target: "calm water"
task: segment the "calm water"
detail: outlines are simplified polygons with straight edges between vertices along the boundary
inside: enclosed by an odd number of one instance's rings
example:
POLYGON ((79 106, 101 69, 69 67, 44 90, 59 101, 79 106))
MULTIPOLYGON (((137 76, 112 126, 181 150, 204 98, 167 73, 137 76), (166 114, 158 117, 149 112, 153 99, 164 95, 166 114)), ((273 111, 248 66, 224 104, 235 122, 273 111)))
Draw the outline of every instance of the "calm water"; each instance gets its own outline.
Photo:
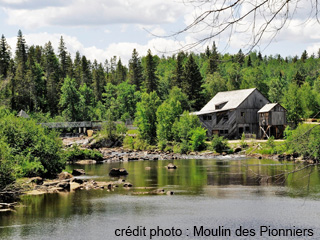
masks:
POLYGON ((66 193, 35 196, 24 196, 21 203, 26 206, 17 208, 16 212, 0 213, 0 239, 161 239, 320 239, 320 172, 318 168, 306 169, 289 176, 286 180, 282 177, 275 177, 268 179, 259 175, 276 175, 286 171, 290 171, 299 166, 291 163, 282 163, 271 160, 243 159, 221 158, 223 159, 199 160, 145 161, 79 166, 69 166, 69 169, 76 168, 85 168, 88 177, 97 181, 117 180, 108 176, 109 170, 113 167, 125 167, 129 173, 125 180, 135 185, 132 190, 126 190, 119 188, 112 192, 105 190, 82 190, 71 193, 66 193), (139 192, 151 191, 158 188, 173 191, 175 195, 135 195, 139 192), (121 229, 135 230, 133 234, 141 236, 115 236, 121 234, 121 229), (279 237, 279 229, 289 229, 291 235, 286 237, 279 237), (164 167, 171 161, 179 168, 175 170, 168 170, 164 167), (209 234, 220 234, 219 238, 209 234), (293 236, 301 234, 304 230, 304 236, 293 236), (220 227, 221 232, 215 232, 220 227), (249 233, 253 236, 243 236, 249 233), (150 166, 150 170, 145 169, 150 166))

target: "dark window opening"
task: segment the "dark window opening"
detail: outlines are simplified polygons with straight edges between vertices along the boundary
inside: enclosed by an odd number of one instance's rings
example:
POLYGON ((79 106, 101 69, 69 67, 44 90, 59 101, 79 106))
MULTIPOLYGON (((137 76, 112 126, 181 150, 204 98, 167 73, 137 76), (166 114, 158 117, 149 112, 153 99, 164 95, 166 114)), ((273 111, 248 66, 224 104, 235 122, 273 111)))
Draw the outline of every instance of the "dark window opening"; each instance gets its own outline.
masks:
POLYGON ((212 116, 210 115, 203 115, 203 119, 204 121, 208 121, 212 120, 212 116))
POLYGON ((224 121, 225 120, 228 120, 228 115, 227 114, 223 116, 224 121))
POLYGON ((224 134, 224 130, 219 130, 219 134, 222 135, 224 134))
POLYGON ((242 134, 243 132, 243 127, 239 127, 239 134, 242 134))
POLYGON ((224 134, 228 134, 228 130, 224 130, 224 134))
POLYGON ((241 117, 244 117, 245 116, 245 112, 241 112, 241 117))
POLYGON ((250 132, 250 127, 248 126, 245 127, 245 132, 248 133, 250 132))

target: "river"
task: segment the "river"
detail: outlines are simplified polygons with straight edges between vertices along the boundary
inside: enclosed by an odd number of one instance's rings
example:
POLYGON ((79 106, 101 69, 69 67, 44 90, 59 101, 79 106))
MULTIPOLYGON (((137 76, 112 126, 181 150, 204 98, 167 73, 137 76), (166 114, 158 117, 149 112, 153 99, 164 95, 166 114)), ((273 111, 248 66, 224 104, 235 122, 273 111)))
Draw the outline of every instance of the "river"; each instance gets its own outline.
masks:
POLYGON ((83 166, 73 165, 68 166, 69 171, 75 168, 84 168, 87 174, 84 178, 100 181, 117 180, 108 175, 109 170, 114 167, 125 167, 129 173, 125 180, 133 184, 133 188, 128 190, 119 188, 112 192, 105 190, 80 190, 70 193, 51 194, 35 196, 22 196, 21 203, 25 206, 17 208, 15 212, 0 213, 0 239, 178 239, 320 239, 320 170, 316 167, 308 168, 285 177, 280 174, 286 171, 290 171, 303 166, 289 162, 281 162, 265 159, 258 159, 236 158, 226 156, 221 158, 204 160, 198 159, 164 161, 143 161, 116 163, 109 163, 83 166), (141 194, 160 188, 174 192, 174 195, 159 195, 141 194), (177 170, 169 170, 164 167, 171 162, 178 166, 177 170))

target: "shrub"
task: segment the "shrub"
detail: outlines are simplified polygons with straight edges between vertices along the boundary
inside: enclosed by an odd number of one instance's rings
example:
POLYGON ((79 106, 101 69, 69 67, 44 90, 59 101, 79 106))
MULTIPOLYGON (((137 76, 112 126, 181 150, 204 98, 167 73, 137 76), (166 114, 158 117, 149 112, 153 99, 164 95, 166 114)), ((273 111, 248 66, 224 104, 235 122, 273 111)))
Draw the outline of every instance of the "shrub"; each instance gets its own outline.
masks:
POLYGON ((206 141, 206 131, 204 128, 200 127, 191 130, 190 146, 192 151, 197 151, 202 150, 206 148, 205 139, 206 141))
POLYGON ((124 138, 123 143, 123 145, 124 147, 132 150, 133 148, 134 150, 134 138, 132 136, 128 136, 128 135, 124 138))
POLYGON ((165 149, 167 146, 167 141, 163 140, 159 140, 158 143, 158 147, 160 151, 166 150, 165 149))
POLYGON ((0 135, 3 139, 10 149, 10 153, 13 158, 9 161, 14 161, 15 169, 15 173, 20 176, 27 176, 34 175, 46 177, 55 177, 65 166, 65 161, 62 149, 62 142, 58 137, 57 132, 46 129, 39 125, 34 120, 19 118, 12 116, 6 116, 0 120, 0 135))
POLYGON ((248 147, 248 145, 245 140, 246 138, 244 133, 242 133, 240 144, 241 147, 244 148, 248 147))
POLYGON ((212 150, 217 151, 215 152, 221 153, 225 150, 229 148, 228 147, 227 138, 226 140, 223 136, 219 137, 218 135, 214 135, 211 142, 211 146, 212 150))
POLYGON ((2 139, 0 139, 0 190, 1 190, 7 185, 15 181, 16 175, 14 169, 14 163, 11 154, 11 150, 8 144, 2 139))
POLYGON ((97 150, 85 149, 80 149, 78 145, 73 145, 72 148, 65 150, 66 160, 70 162, 74 162, 78 160, 86 159, 90 159, 94 160, 101 161, 103 160, 103 156, 102 153, 97 150))

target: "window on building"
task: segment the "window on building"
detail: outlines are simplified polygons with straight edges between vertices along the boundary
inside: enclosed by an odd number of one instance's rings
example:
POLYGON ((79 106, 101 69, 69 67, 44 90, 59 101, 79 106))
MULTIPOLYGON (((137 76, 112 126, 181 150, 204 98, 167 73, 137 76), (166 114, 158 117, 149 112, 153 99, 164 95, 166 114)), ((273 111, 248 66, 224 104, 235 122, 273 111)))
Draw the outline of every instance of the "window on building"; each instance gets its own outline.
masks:
POLYGON ((244 117, 245 116, 245 112, 241 112, 241 117, 244 117))
POLYGON ((224 130, 224 134, 228 134, 228 130, 224 130))
POLYGON ((223 118, 224 120, 228 120, 229 118, 228 119, 228 114, 224 115, 223 118))
POLYGON ((250 132, 250 127, 248 126, 245 127, 245 132, 248 133, 250 132))
POLYGON ((243 132, 243 127, 239 127, 239 134, 242 134, 243 132))
POLYGON ((222 135, 224 134, 224 130, 219 130, 219 134, 222 135))
POLYGON ((210 115, 203 115, 203 120, 206 121, 211 121, 212 120, 212 116, 210 115))

